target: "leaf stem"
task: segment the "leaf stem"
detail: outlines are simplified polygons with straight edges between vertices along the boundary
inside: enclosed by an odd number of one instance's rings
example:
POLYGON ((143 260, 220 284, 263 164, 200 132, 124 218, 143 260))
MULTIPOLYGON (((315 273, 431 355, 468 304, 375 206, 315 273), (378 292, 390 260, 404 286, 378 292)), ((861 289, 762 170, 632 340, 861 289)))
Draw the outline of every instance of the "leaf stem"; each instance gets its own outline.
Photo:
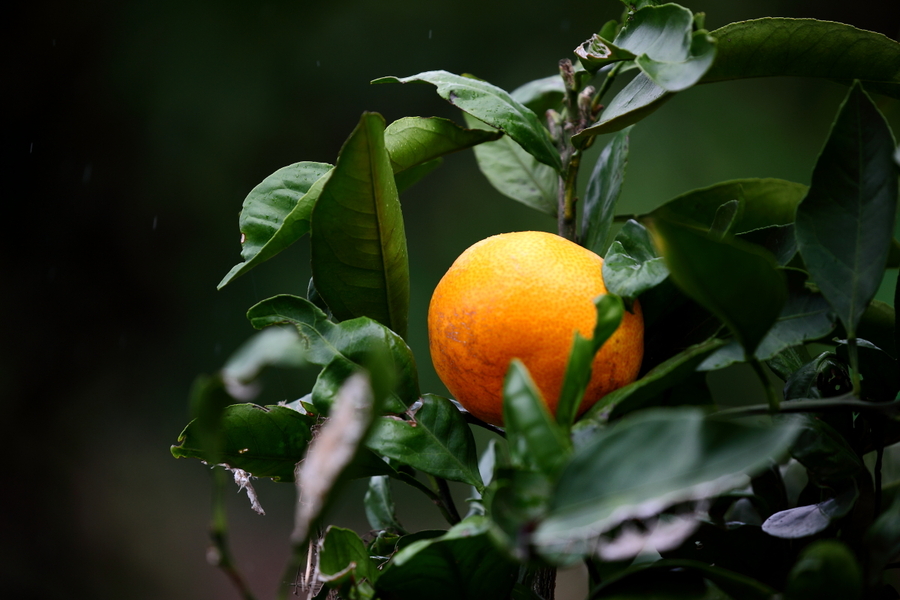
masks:
POLYGON ((578 149, 570 148, 571 153, 566 157, 564 155, 565 177, 560 177, 560 184, 558 214, 558 231, 560 236, 572 241, 576 241, 576 231, 577 177, 581 159, 581 153, 578 149))
POLYGON ((767 375, 760 360, 754 357, 750 362, 764 388, 770 413, 775 413, 779 412, 780 402, 778 395, 771 381, 767 375))
POLYGON ((460 522, 461 518, 453 500, 448 483, 444 478, 428 475, 429 480, 437 491, 443 506, 446 507, 447 512, 451 518, 450 524, 453 525, 460 522))
POLYGON ((227 472, 222 468, 214 466, 212 470, 213 482, 212 505, 212 514, 210 526, 210 537, 213 545, 208 554, 208 559, 210 563, 220 568, 230 580, 244 600, 256 600, 248 585, 234 563, 228 542, 228 536, 227 513, 225 503, 225 496, 228 479, 227 472))
POLYGON ((861 382, 859 372, 859 361, 857 340, 855 336, 847 338, 851 372, 852 392, 857 398, 861 398, 861 382))
POLYGON ((440 493, 434 490, 421 482, 414 476, 402 471, 398 471, 396 477, 401 481, 421 491, 428 496, 431 501, 436 505, 444 517, 450 525, 455 525, 461 520, 452 502, 449 507, 445 502, 440 493))
POLYGON ((614 82, 620 70, 625 63, 626 62, 622 61, 617 63, 610 69, 597 92, 592 100, 591 109, 592 115, 600 110, 601 106, 601 100, 614 82))

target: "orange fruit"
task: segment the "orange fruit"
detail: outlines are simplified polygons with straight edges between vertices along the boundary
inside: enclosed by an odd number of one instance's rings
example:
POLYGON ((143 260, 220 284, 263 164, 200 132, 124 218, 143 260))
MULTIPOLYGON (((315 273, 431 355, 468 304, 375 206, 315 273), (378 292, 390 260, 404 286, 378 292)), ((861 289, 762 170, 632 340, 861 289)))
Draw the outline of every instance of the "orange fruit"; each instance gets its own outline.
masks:
MULTIPOLYGON (((602 259, 594 253, 559 236, 545 232, 525 231, 492 236, 471 246, 453 264, 436 287, 429 306, 428 323, 430 352, 437 373, 453 396, 471 413, 490 424, 502 425, 502 387, 510 361, 519 358, 528 369, 551 413, 555 412, 575 331, 587 338, 592 337, 597 315, 593 299, 607 292, 602 277, 602 259)), ((636 380, 643 354, 643 319, 639 304, 635 301, 633 313, 626 311, 621 325, 595 356, 592 376, 579 411, 580 415, 605 394, 636 380)))

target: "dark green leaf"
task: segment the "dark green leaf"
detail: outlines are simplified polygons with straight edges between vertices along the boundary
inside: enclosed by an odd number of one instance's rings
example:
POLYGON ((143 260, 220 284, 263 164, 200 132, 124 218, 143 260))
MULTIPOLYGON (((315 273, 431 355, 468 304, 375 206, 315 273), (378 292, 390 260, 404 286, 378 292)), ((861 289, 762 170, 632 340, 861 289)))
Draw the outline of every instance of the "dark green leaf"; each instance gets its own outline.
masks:
POLYGON ((296 368, 305 365, 303 345, 294 329, 281 327, 274 327, 255 334, 230 357, 223 368, 221 374, 229 393, 236 398, 248 400, 255 395, 255 389, 250 385, 266 367, 296 368))
POLYGON ((364 317, 336 324, 328 320, 324 313, 307 300, 295 296, 279 295, 260 302, 248 311, 248 317, 255 328, 260 329, 273 325, 286 324, 294 326, 299 333, 304 345, 304 359, 314 364, 326 366, 339 356, 366 369, 375 355, 383 354, 388 357, 390 369, 397 375, 396 394, 407 407, 420 397, 415 361, 409 348, 398 335, 376 322, 364 317))
POLYGON ((280 169, 265 179, 250 192, 244 201, 239 221, 243 262, 235 265, 217 286, 219 290, 232 280, 279 253, 299 239, 309 231, 312 210, 332 168, 330 164, 311 162, 300 162, 280 169))
POLYGON ((819 355, 813 360, 796 370, 786 382, 784 389, 785 400, 819 398, 844 394, 849 392, 850 379, 845 366, 839 361, 834 353, 826 352, 819 355))
POLYGON ((263 407, 252 404, 237 404, 226 407, 222 413, 219 425, 221 433, 221 453, 218 457, 211 455, 204 444, 195 421, 188 425, 179 437, 179 444, 172 447, 172 453, 177 458, 193 457, 215 464, 224 462, 233 468, 241 469, 257 477, 270 477, 278 481, 293 481, 295 464, 304 458, 307 446, 312 436, 310 430, 316 418, 286 407, 274 406, 263 407))
POLYGON ((560 75, 556 74, 551 76, 531 81, 511 91, 510 96, 515 100, 528 108, 540 117, 544 115, 548 109, 560 109, 565 93, 565 85, 560 75))
POLYGON ((663 103, 672 97, 673 93, 667 91, 655 83, 642 72, 635 77, 613 98, 600 115, 599 120, 594 124, 584 129, 572 138, 573 144, 577 147, 581 147, 592 137, 602 134, 612 133, 623 129, 638 122, 661 107, 663 103))
POLYGON ((715 63, 703 79, 703 83, 751 77, 792 76, 825 78, 849 84, 855 79, 862 81, 868 90, 900 99, 900 44, 881 34, 856 28, 845 24, 811 19, 763 18, 729 24, 710 33, 718 40, 718 55, 715 63))
POLYGON ((797 254, 797 244, 793 223, 786 225, 773 225, 746 232, 739 235, 739 239, 761 246, 773 254, 778 264, 782 266, 788 265, 797 254))
POLYGON ((810 482, 820 488, 839 489, 849 487, 853 479, 865 471, 866 467, 859 456, 841 434, 818 415, 808 414, 797 414, 790 417, 800 429, 798 435, 791 448, 791 456, 805 467, 810 482))
POLYGON ((690 191, 671 200, 654 211, 649 215, 690 222, 712 228, 719 207, 732 200, 738 200, 739 206, 735 220, 730 230, 732 234, 739 234, 774 225, 785 225, 793 223, 797 207, 809 188, 798 183, 777 179, 745 179, 722 182, 709 187, 690 191))
POLYGON ((386 476, 376 476, 370 478, 368 487, 364 499, 365 512, 370 526, 375 530, 389 529, 401 533, 406 533, 396 515, 394 502, 390 484, 390 478, 386 476))
POLYGON ((896 495, 891 506, 880 515, 870 527, 865 536, 866 550, 869 558, 870 578, 870 584, 874 581, 881 581, 883 569, 889 562, 893 561, 900 552, 900 495, 896 495))
MULTIPOLYGON (((895 399, 900 389, 900 372, 897 360, 867 340, 863 339, 857 339, 857 350, 860 364, 859 371, 862 379, 861 386, 861 399, 877 402, 888 402, 895 399)), ((845 363, 849 364, 847 340, 840 340, 837 350, 837 354, 845 363)))
POLYGON ((443 158, 437 158, 415 166, 395 174, 395 180, 398 192, 401 193, 405 191, 438 167, 443 163, 443 158))
POLYGON ((626 128, 616 134, 602 151, 592 172, 585 193, 582 223, 582 245, 599 255, 603 255, 606 250, 606 244, 624 178, 628 155, 630 129, 626 128))
POLYGON ((796 433, 796 427, 786 422, 770 427, 760 427, 708 417, 698 408, 649 409, 627 417, 597 432, 593 440, 578 449, 559 479, 550 512, 537 528, 532 541, 543 555, 578 555, 589 552, 598 536, 631 518, 647 518, 676 503, 709 497, 747 483, 747 477, 768 466, 769 461, 786 452, 796 433))
POLYGON ((897 175, 892 159, 894 144, 890 130, 883 117, 859 85, 855 84, 849 92, 813 172, 811 188, 796 212, 796 232, 799 250, 810 273, 825 297, 836 311, 850 338, 856 337, 856 325, 880 286, 892 239, 898 194, 897 175))
POLYGON ((505 91, 484 81, 439 70, 420 73, 406 78, 384 77, 373 81, 372 83, 396 83, 425 82, 435 85, 440 96, 467 113, 492 126, 503 131, 539 161, 560 171, 562 167, 561 157, 547 131, 533 112, 515 100, 505 91))
MULTIPOLYGON (((558 173, 552 168, 539 162, 509 136, 504 136, 498 140, 479 145, 473 148, 479 168, 491 184, 501 193, 530 207, 553 216, 557 214, 559 179, 558 173)), ((466 114, 464 119, 471 128, 478 128, 479 122, 473 117, 466 114)))
POLYGON ((603 278, 608 292, 633 300, 646 291, 658 285, 668 277, 669 273, 663 258, 658 255, 653 245, 648 230, 634 220, 629 220, 620 230, 606 255, 603 265, 603 278))
POLYGON ((656 219, 652 224, 656 245, 664 256, 672 278, 683 291, 713 313, 727 325, 744 350, 745 356, 751 357, 779 315, 787 296, 784 278, 771 255, 753 245, 735 240, 714 241, 701 231, 664 219, 656 219))
POLYGON ((724 238, 727 234, 731 233, 735 222, 740 204, 738 200, 734 199, 726 202, 717 208, 714 219, 709 230, 710 236, 718 240, 724 238))
POLYGON ((571 444, 564 431, 549 412, 547 406, 524 365, 517 359, 512 359, 504 381, 503 421, 505 425, 511 460, 514 466, 521 468, 535 469, 549 476, 555 475, 571 453, 571 444))
POLYGON ((519 567, 496 548, 490 538, 490 521, 484 517, 470 517, 455 526, 441 537, 417 541, 399 551, 383 571, 376 584, 377 591, 384 596, 401 600, 416 600, 426 597, 432 600, 458 600, 462 598, 477 600, 490 600, 507 597, 516 580, 519 567))
POLYGON ((341 589, 348 589, 359 586, 364 580, 371 584, 375 582, 380 574, 374 561, 370 558, 367 548, 360 538, 354 531, 333 526, 327 527, 322 543, 319 555, 318 572, 319 578, 332 588, 341 589))
POLYGON ((376 113, 365 113, 343 147, 336 165, 313 210, 311 232, 312 269, 316 288, 337 319, 343 320, 364 316, 377 320, 403 337, 406 333, 409 305, 409 269, 404 225, 392 169, 384 143, 384 119, 376 113))
POLYGON ((859 600, 863 593, 863 575, 852 550, 838 540, 818 540, 806 547, 791 570, 785 591, 785 599, 790 600, 859 600))
POLYGON ((866 309, 857 328, 858 337, 870 341, 894 358, 898 358, 898 349, 896 338, 900 331, 895 328, 895 310, 893 306, 878 300, 873 300, 866 309))
POLYGON ((498 139, 503 133, 481 129, 466 129, 447 119, 436 117, 404 117, 388 125, 384 131, 384 143, 389 156, 392 168, 395 174, 428 162, 447 154, 475 146, 484 142, 498 139))
POLYGON ((806 537, 822 532, 835 520, 846 515, 853 507, 859 495, 856 485, 851 485, 838 495, 814 505, 800 506, 773 514, 762 525, 763 531, 770 535, 784 539, 794 539, 806 537))
POLYGON ((625 49, 619 47, 600 34, 594 34, 573 51, 578 57, 581 64, 588 72, 595 73, 604 66, 614 62, 634 59, 635 55, 631 52, 625 49))
POLYGON ((553 492, 554 480, 545 473, 517 468, 501 467, 496 469, 494 480, 485 493, 484 502, 488 513, 499 530, 495 535, 495 539, 501 542, 508 553, 521 561, 528 561, 532 549, 528 545, 530 532, 546 513, 553 492))
POLYGON ((789 347, 780 352, 766 362, 767 366, 779 377, 784 381, 786 381, 803 366, 808 354, 804 347, 789 347))
POLYGON ((595 299, 597 318, 592 337, 586 340, 577 330, 568 361, 556 412, 557 423, 568 429, 581 412, 581 406, 585 391, 591 379, 594 359, 605 342, 615 333, 622 321, 625 309, 622 299, 615 295, 607 294, 595 299))
POLYGON ((408 421, 395 417, 388 416, 377 419, 366 445, 378 453, 435 476, 472 485, 481 491, 483 486, 479 472, 474 438, 468 425, 452 403, 441 397, 427 394, 422 397, 422 405, 413 415, 414 421, 408 421))

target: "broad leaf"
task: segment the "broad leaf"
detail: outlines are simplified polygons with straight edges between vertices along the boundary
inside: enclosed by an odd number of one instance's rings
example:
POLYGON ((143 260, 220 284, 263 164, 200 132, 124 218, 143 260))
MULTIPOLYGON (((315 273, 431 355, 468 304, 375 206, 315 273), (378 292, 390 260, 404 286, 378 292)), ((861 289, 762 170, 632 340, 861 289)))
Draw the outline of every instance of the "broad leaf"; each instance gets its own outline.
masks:
POLYGON ((439 70, 420 73, 406 78, 386 77, 375 80, 371 83, 398 83, 423 82, 435 85, 440 96, 467 113, 492 126, 503 131, 539 161, 560 171, 562 167, 561 157, 552 140, 535 113, 511 97, 509 93, 484 81, 439 70))
POLYGON ((658 285, 669 276, 669 272, 664 260, 653 246, 649 233, 642 225, 630 219, 620 230, 606 255, 603 265, 603 278, 608 292, 633 300, 646 291, 658 285))
POLYGON ((758 346, 779 315, 788 294, 784 279, 771 255, 753 245, 733 240, 714 241, 701 231, 664 219, 656 219, 652 224, 656 245, 664 256, 672 278, 685 293, 707 308, 727 325, 744 350, 745 356, 752 357, 758 346))
POLYGON ((414 420, 408 421, 396 417, 388 416, 378 418, 365 445, 382 455, 391 458, 427 473, 450 480, 463 482, 482 490, 483 486, 479 472, 475 445, 471 430, 462 416, 446 398, 427 394, 422 399, 422 404, 412 416, 414 420))
POLYGON ((565 85, 560 75, 556 74, 551 76, 531 81, 511 91, 510 96, 515 100, 528 108, 541 118, 547 110, 560 108, 565 94, 565 85))
POLYGON ((384 119, 376 113, 365 113, 343 147, 336 165, 313 210, 311 233, 312 270, 316 288, 337 319, 343 320, 366 316, 378 321, 405 338, 409 306, 409 269, 404 225, 391 164, 384 143, 384 119))
POLYGON ((395 174, 395 180, 398 192, 401 193, 405 191, 438 167, 443 163, 443 158, 436 158, 424 163, 418 164, 400 172, 395 174))
POLYGON ((793 260, 797 253, 797 245, 794 224, 784 225, 771 225, 737 235, 739 239, 761 246, 773 254, 779 266, 786 266, 793 260))
POLYGON ((250 192, 244 201, 239 220, 243 262, 235 265, 217 286, 219 290, 232 280, 279 253, 309 232, 312 209, 332 168, 330 164, 311 162, 299 162, 280 169, 266 178, 250 192))
POLYGON ((787 539, 794 539, 806 537, 819 533, 827 528, 834 520, 844 516, 852 509, 859 495, 856 485, 851 485, 838 495, 813 505, 801 506, 778 512, 770 516, 762 525, 763 531, 772 536, 787 539))
POLYGON ((601 152, 592 172, 585 192, 582 225, 582 245, 597 254, 603 256, 606 249, 606 245, 624 178, 628 155, 630 130, 626 128, 614 136, 601 152))
POLYGON ((673 504, 712 496, 748 483, 748 476, 766 468, 771 460, 786 452, 796 433, 796 428, 787 422, 770 427, 761 427, 706 417, 700 408, 646 410, 626 418, 597 432, 593 440, 578 449, 559 479, 550 512, 536 529, 532 541, 540 553, 548 556, 588 554, 597 537, 629 519, 651 517, 673 504))
MULTIPOLYGON (((558 204, 559 174, 552 168, 539 162, 509 136, 504 136, 496 141, 481 144, 473 149, 480 170, 494 187, 503 194, 528 206, 550 215, 556 216, 558 204)), ((472 116, 464 114, 467 123, 472 129, 485 126, 472 116)))
POLYGON ((814 170, 810 190, 796 211, 796 232, 799 250, 812 277, 836 312, 850 338, 855 338, 857 324, 880 286, 892 239, 898 192, 897 175, 892 158, 894 143, 890 130, 883 117, 859 85, 854 85, 845 100, 814 170))
POLYGON ((539 391, 532 380, 527 370, 520 360, 513 358, 506 375, 504 385, 503 415, 512 465, 519 468, 537 470, 548 476, 555 476, 571 453, 571 443, 562 427, 553 419, 539 391))
POLYGON ((584 129, 571 138, 573 143, 576 147, 583 147, 590 138, 598 135, 616 132, 636 123, 653 113, 666 101, 672 97, 673 93, 667 91, 655 83, 644 73, 639 73, 615 95, 603 111, 596 123, 584 129))
POLYGON ((483 517, 470 517, 455 526, 441 537, 416 541, 399 551, 382 572, 376 584, 377 591, 386 597, 413 600, 426 597, 432 600, 457 600, 461 598, 506 598, 515 583, 519 567, 497 549, 491 539, 489 519, 483 517))
POLYGON ((364 580, 373 585, 380 573, 374 561, 370 558, 367 548, 358 535, 353 530, 336 527, 332 525, 326 529, 319 554, 318 571, 319 579, 325 582, 329 587, 338 589, 356 587, 364 580))
POLYGON ((405 117, 393 122, 384 129, 385 147, 389 155, 391 165, 395 174, 430 161, 447 154, 475 146, 484 142, 498 139, 503 134, 482 129, 466 129, 447 119, 435 117, 405 117))

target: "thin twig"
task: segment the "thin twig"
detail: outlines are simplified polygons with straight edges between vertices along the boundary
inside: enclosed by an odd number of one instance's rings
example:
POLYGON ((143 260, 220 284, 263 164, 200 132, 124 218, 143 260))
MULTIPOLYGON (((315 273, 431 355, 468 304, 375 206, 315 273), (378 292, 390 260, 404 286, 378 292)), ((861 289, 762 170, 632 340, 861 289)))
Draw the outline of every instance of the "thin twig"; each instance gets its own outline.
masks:
POLYGON ((229 479, 225 470, 215 466, 212 470, 213 480, 212 507, 212 516, 210 526, 210 536, 213 546, 209 554, 210 562, 221 569, 230 580, 244 600, 256 600, 246 581, 239 571, 233 560, 228 542, 228 536, 227 513, 225 503, 225 494, 229 479))
POLYGON ((444 502, 439 493, 433 490, 418 480, 417 478, 402 471, 398 471, 397 479, 412 486, 426 494, 429 498, 438 508, 449 524, 454 525, 460 521, 458 514, 454 516, 455 512, 455 507, 451 510, 444 502))
POLYGON ((432 483, 436 488, 444 506, 447 508, 447 512, 454 521, 450 524, 455 524, 462 520, 457 509, 450 490, 448 482, 444 478, 432 476, 428 476, 432 483))

